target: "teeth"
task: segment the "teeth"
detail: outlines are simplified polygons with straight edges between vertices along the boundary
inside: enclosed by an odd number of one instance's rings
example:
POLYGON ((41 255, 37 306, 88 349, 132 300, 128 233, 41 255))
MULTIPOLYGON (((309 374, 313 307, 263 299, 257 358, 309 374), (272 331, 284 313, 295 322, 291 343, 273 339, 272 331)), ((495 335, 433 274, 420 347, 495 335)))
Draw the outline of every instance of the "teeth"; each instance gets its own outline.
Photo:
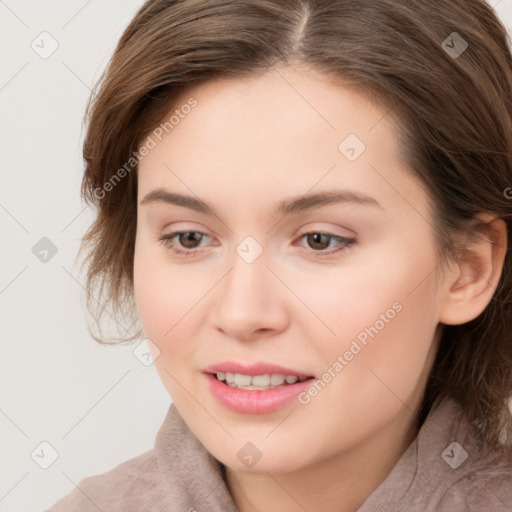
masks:
MULTIPOLYGON (((251 382, 247 384, 251 384, 255 386, 270 386, 271 382, 271 378, 270 374, 266 374, 268 375, 263 375, 253 376, 252 378, 252 382, 251 382)), ((240 378, 247 377, 251 377, 249 376, 238 375, 240 374, 236 375, 235 376, 235 384, 243 384, 248 385, 244 383, 246 382, 241 382, 240 378)))
POLYGON ((278 374, 271 374, 270 377, 270 384, 274 386, 279 386, 285 383, 286 378, 284 375, 278 374))
POLYGON ((273 374, 269 374, 253 376, 237 373, 221 372, 217 372, 216 376, 219 381, 225 381, 229 386, 244 389, 269 389, 283 385, 292 384, 306 380, 307 377, 298 377, 293 375, 273 374))

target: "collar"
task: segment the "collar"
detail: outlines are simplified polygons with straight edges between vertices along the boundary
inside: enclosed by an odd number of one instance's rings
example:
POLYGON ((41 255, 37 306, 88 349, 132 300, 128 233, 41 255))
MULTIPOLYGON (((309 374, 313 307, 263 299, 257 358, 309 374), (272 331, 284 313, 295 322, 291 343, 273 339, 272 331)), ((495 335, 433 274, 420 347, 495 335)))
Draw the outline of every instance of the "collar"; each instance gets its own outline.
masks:
MULTIPOLYGON (((405 506, 411 510, 422 510, 421 505, 434 492, 441 497, 449 487, 479 466, 485 469, 486 459, 482 457, 482 448, 472 425, 465 421, 462 408, 453 398, 446 398, 435 403, 416 437, 403 454, 390 473, 368 497, 357 512, 370 512, 398 510, 405 506), (466 453, 468 458, 456 468, 454 467, 466 453)), ((172 402, 155 441, 155 448, 158 465, 164 481, 165 493, 173 509, 194 512, 201 510, 222 510, 226 512, 239 512, 229 491, 224 475, 224 465, 210 454, 194 435, 182 418, 172 402)))

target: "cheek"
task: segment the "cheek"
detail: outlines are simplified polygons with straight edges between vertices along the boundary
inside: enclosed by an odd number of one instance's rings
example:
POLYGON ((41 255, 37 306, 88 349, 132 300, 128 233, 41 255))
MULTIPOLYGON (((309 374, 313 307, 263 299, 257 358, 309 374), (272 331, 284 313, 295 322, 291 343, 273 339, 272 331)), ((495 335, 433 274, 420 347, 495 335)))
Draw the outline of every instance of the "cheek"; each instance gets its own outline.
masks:
POLYGON ((165 251, 156 243, 154 248, 149 242, 137 240, 135 249, 134 266, 134 290, 136 306, 143 326, 145 335, 156 343, 162 351, 165 350, 166 340, 171 340, 173 336, 187 325, 188 318, 187 311, 198 300, 197 296, 200 292, 197 281, 191 278, 188 272, 179 266, 170 264, 165 257, 165 251))
POLYGON ((179 383, 186 383, 190 377, 187 373, 197 352, 197 337, 193 334, 198 322, 192 307, 198 300, 199 290, 192 279, 176 265, 172 265, 160 256, 136 248, 134 267, 134 283, 135 299, 139 317, 143 327, 145 337, 149 339, 158 347, 159 353, 153 363, 164 385, 172 399, 180 405, 183 393, 179 383))
POLYGON ((155 361, 155 365, 169 393, 179 401, 180 390, 176 382, 186 382, 192 378, 191 369, 200 367, 199 357, 205 349, 199 345, 205 337, 200 334, 207 325, 207 316, 212 307, 212 293, 215 293, 214 286, 224 271, 210 269, 200 264, 177 262, 161 245, 150 240, 148 235, 144 234, 136 240, 134 260, 134 290, 136 306, 143 328, 145 337, 150 339, 159 349, 159 356, 155 361))
POLYGON ((323 268, 313 267, 287 275, 285 266, 280 271, 286 281, 293 283, 293 291, 307 305, 311 312, 295 319, 305 324, 315 325, 324 332, 315 338, 321 343, 324 339, 328 344, 348 342, 359 335, 363 341, 371 327, 375 325, 380 334, 389 330, 391 324, 403 328, 410 322, 420 322, 417 326, 419 330, 424 320, 431 323, 433 314, 432 304, 435 299, 432 271, 435 266, 435 255, 428 244, 408 243, 398 240, 394 240, 375 248, 347 257, 347 264, 323 268))
MULTIPOLYGON (((361 265, 361 272, 333 273, 329 282, 329 294, 309 294, 311 308, 321 313, 321 320, 336 333, 317 338, 317 350, 326 372, 330 369, 336 376, 330 389, 337 397, 331 396, 331 400, 347 400, 347 407, 357 407, 357 402, 366 404, 370 402, 377 407, 390 402, 400 403, 395 394, 405 400, 413 397, 423 380, 432 356, 431 348, 435 330, 438 323, 436 308, 436 295, 432 270, 435 266, 434 254, 429 247, 413 249, 401 246, 400 251, 383 252, 373 265, 361 265), (393 266, 388 263, 394 258, 393 266)), ((306 289, 306 281, 301 285, 306 289)))

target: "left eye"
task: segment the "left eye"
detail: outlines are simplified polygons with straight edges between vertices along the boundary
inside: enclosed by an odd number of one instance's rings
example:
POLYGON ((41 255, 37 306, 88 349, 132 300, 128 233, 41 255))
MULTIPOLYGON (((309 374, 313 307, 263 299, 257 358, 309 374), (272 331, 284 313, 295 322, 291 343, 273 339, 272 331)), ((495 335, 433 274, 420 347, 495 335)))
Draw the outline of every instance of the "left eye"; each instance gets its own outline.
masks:
MULTIPOLYGON (((321 250, 313 250, 312 253, 316 256, 328 256, 343 250, 356 243, 356 239, 328 233, 314 232, 307 232, 300 236, 299 240, 305 239, 311 247, 321 250), (322 250, 329 246, 331 241, 338 242, 341 246, 341 248, 329 251, 322 250)), ((203 237, 212 238, 205 234, 197 231, 186 231, 184 232, 176 232, 160 237, 158 240, 175 253, 188 256, 197 253, 197 243, 202 241, 203 237), (173 241, 176 237, 181 247, 177 247, 173 241)))
POLYGON ((305 237, 308 244, 312 247, 316 246, 317 249, 328 248, 323 245, 329 246, 331 241, 338 242, 342 247, 328 252, 322 251, 313 251, 317 256, 329 255, 337 252, 341 250, 354 244, 357 241, 353 238, 349 238, 338 235, 327 233, 314 232, 310 232, 302 234, 301 239, 305 237))

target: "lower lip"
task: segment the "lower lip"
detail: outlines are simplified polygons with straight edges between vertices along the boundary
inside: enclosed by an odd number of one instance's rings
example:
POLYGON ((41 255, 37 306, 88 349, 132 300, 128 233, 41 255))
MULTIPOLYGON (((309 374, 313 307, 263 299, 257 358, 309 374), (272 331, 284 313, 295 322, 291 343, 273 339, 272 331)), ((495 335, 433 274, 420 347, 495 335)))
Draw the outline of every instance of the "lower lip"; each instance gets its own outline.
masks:
POLYGON ((248 390, 233 388, 220 381, 213 374, 205 374, 207 379, 210 390, 220 403, 232 410, 240 413, 257 414, 273 412, 283 407, 290 402, 299 394, 304 391, 314 382, 314 378, 310 378, 304 381, 265 390, 248 390))

